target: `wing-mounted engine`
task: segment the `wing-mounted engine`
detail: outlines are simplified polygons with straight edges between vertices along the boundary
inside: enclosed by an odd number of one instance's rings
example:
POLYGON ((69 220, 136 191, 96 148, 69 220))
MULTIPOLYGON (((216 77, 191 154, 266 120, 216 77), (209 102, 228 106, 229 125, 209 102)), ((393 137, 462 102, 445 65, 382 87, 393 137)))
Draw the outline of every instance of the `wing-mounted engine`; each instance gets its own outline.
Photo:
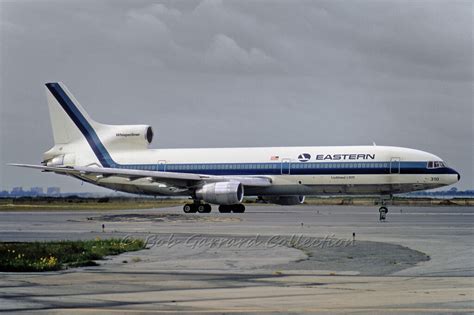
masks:
POLYGON ((154 134, 151 126, 145 125, 102 125, 104 124, 98 126, 97 133, 101 140, 107 148, 120 150, 121 149, 146 149, 152 141, 154 134))
POLYGON ((239 204, 242 202, 244 194, 243 185, 238 182, 219 182, 215 183, 207 184, 198 189, 195 193, 197 198, 201 199, 209 203, 223 205, 232 205, 239 204))
POLYGON ((303 204, 305 200, 305 196, 259 196, 259 199, 264 201, 265 202, 280 205, 294 205, 303 204))

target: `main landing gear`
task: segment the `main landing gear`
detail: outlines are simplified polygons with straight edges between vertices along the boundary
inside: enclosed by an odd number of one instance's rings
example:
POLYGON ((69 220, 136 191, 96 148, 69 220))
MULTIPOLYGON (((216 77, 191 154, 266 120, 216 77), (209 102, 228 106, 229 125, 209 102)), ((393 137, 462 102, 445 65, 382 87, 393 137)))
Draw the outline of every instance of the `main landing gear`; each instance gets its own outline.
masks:
MULTIPOLYGON (((204 204, 199 202, 195 202, 193 203, 189 203, 184 205, 182 210, 186 213, 210 213, 212 209, 210 204, 204 204)), ((219 208, 219 212, 222 213, 244 213, 245 211, 245 206, 242 204, 236 204, 234 205, 220 205, 219 208)))
POLYGON ((233 205, 220 205, 219 208, 219 212, 222 213, 231 213, 229 212, 238 213, 244 213, 245 211, 245 206, 242 204, 237 204, 233 205))
POLYGON ((190 204, 185 204, 183 207, 183 211, 186 213, 197 213, 195 212, 202 213, 210 213, 212 209, 211 205, 210 204, 192 203, 188 203, 190 204))

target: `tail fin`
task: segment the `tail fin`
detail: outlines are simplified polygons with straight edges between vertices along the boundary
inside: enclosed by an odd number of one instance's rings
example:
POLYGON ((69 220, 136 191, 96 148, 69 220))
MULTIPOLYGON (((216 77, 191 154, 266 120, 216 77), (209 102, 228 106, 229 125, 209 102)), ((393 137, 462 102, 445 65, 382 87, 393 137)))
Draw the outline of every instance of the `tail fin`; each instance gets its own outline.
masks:
POLYGON ((94 121, 93 121, 87 113, 67 88, 63 83, 59 82, 57 83, 47 83, 46 86, 47 99, 48 103, 53 134, 55 144, 65 144, 73 142, 84 138, 83 133, 80 129, 80 126, 85 124, 90 125, 99 125, 94 121))
POLYGON ((88 144, 91 150, 89 153, 93 154, 99 163, 105 167, 113 167, 118 165, 112 158, 109 151, 128 150, 137 150, 146 149, 152 140, 153 134, 151 127, 147 125, 108 125, 98 123, 91 119, 87 113, 69 91, 63 83, 46 83, 47 95, 55 146, 44 154, 44 161, 48 161, 57 156, 64 156, 63 160, 67 160, 65 153, 83 155, 84 144, 88 144))
POLYGON ((55 146, 43 155, 45 161, 53 158, 58 155, 62 157, 58 160, 65 160, 67 156, 56 150, 61 150, 62 145, 72 144, 78 142, 84 142, 88 143, 100 164, 105 167, 112 167, 115 163, 110 156, 107 150, 99 138, 95 130, 102 128, 107 125, 100 124, 91 119, 87 113, 69 91, 65 85, 61 83, 47 83, 46 85, 48 102, 55 145, 55 146))

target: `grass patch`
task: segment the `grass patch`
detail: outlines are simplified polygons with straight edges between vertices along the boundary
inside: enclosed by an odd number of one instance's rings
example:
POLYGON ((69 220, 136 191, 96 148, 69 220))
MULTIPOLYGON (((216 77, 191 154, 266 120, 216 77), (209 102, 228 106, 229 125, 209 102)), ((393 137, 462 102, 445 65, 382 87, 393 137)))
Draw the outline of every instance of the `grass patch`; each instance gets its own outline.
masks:
POLYGON ((152 209, 157 208, 172 207, 184 204, 188 200, 174 199, 133 198, 93 198, 71 197, 58 198, 48 197, 24 197, 20 198, 0 198, 0 211, 50 211, 87 210, 110 210, 133 209, 152 209))
POLYGON ((91 266, 98 265, 94 260, 99 260, 109 255, 116 255, 130 251, 136 251, 145 248, 145 244, 143 240, 135 239, 108 239, 104 240, 98 239, 93 240, 75 241, 35 242, 10 242, 0 243, 0 271, 5 272, 27 272, 50 271, 65 269, 69 267, 91 266))

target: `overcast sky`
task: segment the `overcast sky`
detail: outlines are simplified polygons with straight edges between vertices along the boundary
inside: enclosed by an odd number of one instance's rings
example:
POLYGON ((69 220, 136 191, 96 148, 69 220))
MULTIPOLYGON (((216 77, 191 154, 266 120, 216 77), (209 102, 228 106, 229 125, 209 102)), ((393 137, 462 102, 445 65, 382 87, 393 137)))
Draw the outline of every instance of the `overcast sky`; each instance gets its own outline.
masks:
POLYGON ((10 189, 15 186, 61 186, 64 191, 100 191, 96 187, 66 177, 4 166, 9 162, 40 163, 43 153, 53 145, 44 85, 48 81, 63 81, 92 116, 100 122, 118 124, 151 124, 155 131, 154 148, 322 145, 360 145, 370 144, 403 146, 428 151, 441 157, 462 174, 458 189, 474 188, 473 69, 473 1, 256 1, 43 1, 0 1, 1 5, 1 129, 1 189, 10 189))

